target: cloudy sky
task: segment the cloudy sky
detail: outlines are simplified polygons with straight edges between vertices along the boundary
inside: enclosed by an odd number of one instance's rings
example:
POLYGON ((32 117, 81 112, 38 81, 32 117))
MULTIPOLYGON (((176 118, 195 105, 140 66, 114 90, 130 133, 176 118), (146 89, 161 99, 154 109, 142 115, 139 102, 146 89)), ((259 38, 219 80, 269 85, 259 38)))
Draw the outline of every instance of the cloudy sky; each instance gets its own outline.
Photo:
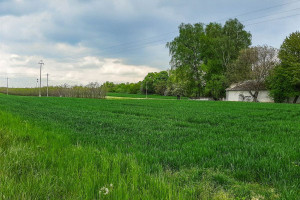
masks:
POLYGON ((253 45, 266 44, 279 48, 285 37, 291 33, 300 29, 300 0, 246 0, 242 1, 232 0, 110 0, 0 0, 0 87, 6 85, 5 77, 9 77, 10 85, 14 87, 34 87, 39 76, 39 67, 38 63, 42 58, 45 63, 43 67, 42 76, 44 86, 46 74, 50 74, 50 84, 55 85, 64 83, 71 84, 86 84, 92 81, 97 81, 101 83, 106 81, 121 82, 135 82, 141 80, 149 72, 169 69, 169 59, 168 50, 165 46, 166 42, 171 41, 178 33, 177 28, 180 23, 194 23, 199 22, 208 23, 214 21, 224 23, 226 19, 236 17, 246 26, 246 30, 251 31, 253 38, 253 45))

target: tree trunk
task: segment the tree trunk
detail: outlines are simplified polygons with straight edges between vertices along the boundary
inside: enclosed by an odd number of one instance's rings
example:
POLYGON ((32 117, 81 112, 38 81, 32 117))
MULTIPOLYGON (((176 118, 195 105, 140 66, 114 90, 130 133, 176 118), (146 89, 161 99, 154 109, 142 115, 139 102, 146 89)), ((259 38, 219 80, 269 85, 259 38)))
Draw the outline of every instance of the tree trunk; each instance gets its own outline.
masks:
POLYGON ((201 84, 199 82, 198 87, 198 97, 202 96, 201 95, 201 84))
POLYGON ((253 102, 259 102, 257 98, 258 98, 258 95, 259 91, 255 91, 253 94, 252 91, 249 91, 250 94, 253 98, 253 102))
POLYGON ((298 94, 294 99, 293 103, 295 103, 293 104, 297 103, 299 96, 298 94))

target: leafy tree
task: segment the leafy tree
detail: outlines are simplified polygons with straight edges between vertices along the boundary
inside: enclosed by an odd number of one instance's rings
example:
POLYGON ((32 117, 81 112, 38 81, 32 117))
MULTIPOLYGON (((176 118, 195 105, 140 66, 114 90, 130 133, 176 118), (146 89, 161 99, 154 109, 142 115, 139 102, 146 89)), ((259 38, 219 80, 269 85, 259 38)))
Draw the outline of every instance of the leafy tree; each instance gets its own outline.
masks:
POLYGON ((148 73, 144 79, 141 84, 141 89, 144 94, 146 91, 146 85, 147 87, 147 92, 150 94, 157 94, 164 95, 165 92, 167 88, 167 84, 169 77, 168 72, 166 71, 163 71, 159 72, 154 72, 148 73))
POLYGON ((130 83, 129 86, 129 92, 128 93, 132 94, 136 94, 140 93, 141 83, 141 81, 137 82, 139 83, 130 83))
POLYGON ((247 84, 244 84, 245 89, 247 89, 252 97, 254 102, 257 102, 257 98, 260 90, 265 88, 266 80, 270 74, 272 69, 274 69, 278 62, 277 57, 277 49, 265 45, 263 46, 257 46, 242 50, 238 58, 229 68, 227 72, 227 76, 230 82, 231 83, 235 83, 243 81, 248 81, 247 84))
POLYGON ((222 73, 226 71, 228 67, 232 62, 232 61, 236 60, 239 54, 240 50, 247 48, 251 45, 251 39, 252 37, 250 33, 244 30, 244 25, 236 19, 229 19, 222 28, 222 24, 215 23, 211 23, 207 25, 205 30, 206 32, 206 44, 205 53, 206 63, 210 62, 208 61, 215 63, 212 65, 210 70, 214 73, 222 73))
POLYGON ((171 60, 170 63, 173 70, 177 70, 178 78, 177 76, 178 82, 186 82, 186 85, 190 92, 192 88, 196 88, 197 92, 196 96, 199 96, 203 90, 204 83, 203 80, 204 72, 202 68, 203 61, 202 52, 203 48, 204 50, 202 39, 205 35, 204 26, 203 24, 198 23, 193 25, 189 24, 181 24, 179 27, 179 36, 175 38, 172 42, 168 42, 166 46, 169 48, 169 52, 171 56, 171 60))
POLYGON ((166 71, 162 71, 158 73, 157 72, 154 83, 155 94, 157 94, 164 95, 167 88, 167 84, 169 77, 168 72, 166 71))
POLYGON ((154 94, 155 92, 155 83, 156 73, 152 72, 150 73, 148 73, 142 82, 141 87, 142 92, 145 93, 146 93, 146 89, 147 89, 147 93, 150 94, 154 94))
POLYGON ((288 82, 289 80, 290 84, 286 83, 286 85, 290 85, 289 89, 286 90, 290 90, 294 91, 292 92, 290 97, 295 97, 294 99, 294 103, 296 103, 300 95, 300 32, 296 31, 298 32, 291 33, 289 37, 287 37, 281 46, 279 53, 279 57, 281 61, 281 66, 283 70, 289 77, 290 78, 285 81, 288 82))
MULTIPOLYGON (((179 36, 175 38, 172 42, 167 43, 171 57, 170 65, 171 65, 173 71, 176 70, 176 83, 186 84, 182 87, 187 90, 186 93, 190 95, 201 96, 204 92, 204 90, 208 82, 212 83, 216 81, 215 73, 221 77, 225 74, 229 65, 238 57, 240 50, 249 47, 251 44, 251 34, 244 30, 244 26, 236 19, 230 19, 223 25, 216 23, 211 23, 206 26, 200 23, 192 25, 190 24, 181 24, 179 27, 179 36)), ((220 93, 224 94, 226 93, 222 92, 220 93)))
POLYGON ((106 87, 108 92, 115 92, 115 87, 116 85, 112 82, 106 81, 103 85, 106 87))
POLYGON ((140 92, 141 82, 135 83, 122 83, 116 84, 112 82, 108 82, 108 81, 103 84, 107 89, 110 92, 125 93, 136 94, 140 92))
POLYGON ((291 77, 289 75, 285 69, 280 66, 282 65, 277 65, 270 75, 267 80, 267 85, 270 90, 270 96, 273 97, 274 101, 278 103, 282 103, 288 99, 289 97, 294 96, 294 94, 291 77))

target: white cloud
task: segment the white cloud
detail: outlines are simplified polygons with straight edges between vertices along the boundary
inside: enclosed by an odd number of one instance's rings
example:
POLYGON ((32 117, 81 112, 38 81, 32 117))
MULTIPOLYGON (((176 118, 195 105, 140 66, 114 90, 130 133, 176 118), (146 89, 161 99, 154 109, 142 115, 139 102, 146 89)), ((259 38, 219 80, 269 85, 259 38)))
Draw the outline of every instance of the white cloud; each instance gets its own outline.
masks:
MULTIPOLYGON (((87 84, 90 82, 95 81, 102 83, 106 81, 121 82, 136 82, 142 80, 148 72, 155 72, 160 71, 159 69, 147 66, 139 66, 124 64, 123 60, 110 58, 102 58, 91 56, 88 56, 66 61, 59 61, 55 59, 44 59, 45 64, 42 69, 43 79, 46 77, 46 73, 50 74, 51 85, 57 85, 66 83, 70 85, 79 84, 87 84)), ((38 63, 41 58, 37 56, 24 56, 13 54, 8 54, 4 52, 0 52, 1 59, 0 62, 1 67, 0 72, 3 78, 8 76, 13 82, 15 87, 20 87, 24 86, 29 87, 34 87, 36 83, 36 80, 39 76, 39 67, 38 63)), ((3 87, 4 83, 3 79, 0 83, 3 87)), ((58 49, 62 46, 58 45, 58 49)))

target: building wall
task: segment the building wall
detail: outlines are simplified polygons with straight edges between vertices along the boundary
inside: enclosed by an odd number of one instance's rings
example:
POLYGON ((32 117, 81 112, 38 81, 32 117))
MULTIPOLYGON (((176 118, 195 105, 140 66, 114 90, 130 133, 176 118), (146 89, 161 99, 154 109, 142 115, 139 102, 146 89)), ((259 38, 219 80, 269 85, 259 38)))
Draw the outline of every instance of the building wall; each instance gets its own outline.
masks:
MULTIPOLYGON (((288 102, 289 103, 293 103, 294 99, 295 98, 290 98, 288 102)), ((300 97, 299 97, 296 103, 299 104, 300 104, 300 97)))
MULTIPOLYGON (((229 101, 240 101, 251 102, 254 100, 248 91, 226 91, 226 100, 229 101)), ((272 98, 269 96, 269 92, 267 91, 260 91, 258 95, 258 101, 261 102, 274 102, 272 98)))

